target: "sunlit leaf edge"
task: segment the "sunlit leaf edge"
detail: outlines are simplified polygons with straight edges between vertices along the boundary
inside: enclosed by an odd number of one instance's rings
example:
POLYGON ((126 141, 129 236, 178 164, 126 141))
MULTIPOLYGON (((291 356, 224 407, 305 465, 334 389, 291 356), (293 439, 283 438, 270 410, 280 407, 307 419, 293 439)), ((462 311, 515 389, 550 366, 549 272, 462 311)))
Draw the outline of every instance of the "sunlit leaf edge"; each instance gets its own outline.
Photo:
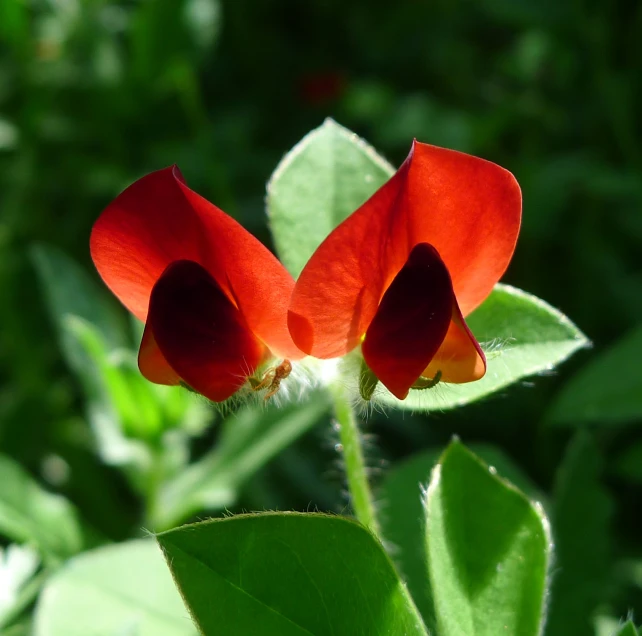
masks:
MULTIPOLYGON (((422 504, 426 518, 426 525, 428 522, 429 508, 432 498, 436 496, 440 487, 443 476, 443 466, 453 454, 461 454, 468 461, 474 462, 480 468, 491 475, 492 479, 499 485, 511 492, 526 504, 530 512, 539 522, 545 547, 544 560, 544 574, 538 635, 542 635, 546 624, 546 618, 551 572, 551 566, 554 561, 554 549, 551 525, 542 505, 538 500, 532 499, 510 481, 498 474, 496 470, 471 450, 455 435, 441 455, 430 473, 430 479, 422 498, 422 504)), ((427 553, 426 557, 429 571, 430 586, 433 590, 437 585, 430 567, 430 558, 427 553)), ((437 614, 439 604, 437 603, 434 607, 437 614)))

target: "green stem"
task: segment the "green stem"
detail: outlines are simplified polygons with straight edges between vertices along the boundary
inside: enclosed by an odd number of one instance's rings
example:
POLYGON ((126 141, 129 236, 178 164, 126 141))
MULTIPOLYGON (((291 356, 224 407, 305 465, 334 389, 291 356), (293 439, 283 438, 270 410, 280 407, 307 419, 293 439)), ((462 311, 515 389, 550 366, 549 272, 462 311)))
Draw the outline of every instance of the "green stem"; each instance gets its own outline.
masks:
POLYGON ((149 471, 146 476, 146 486, 144 496, 144 527, 152 531, 157 531, 156 526, 158 522, 158 495, 164 479, 164 455, 161 448, 151 447, 150 450, 152 457, 149 471))
POLYGON ((372 494, 368 481, 361 436, 356 416, 350 400, 343 387, 334 385, 331 389, 336 420, 339 426, 339 432, 352 507, 357 520, 363 525, 367 527, 376 535, 381 535, 372 494))

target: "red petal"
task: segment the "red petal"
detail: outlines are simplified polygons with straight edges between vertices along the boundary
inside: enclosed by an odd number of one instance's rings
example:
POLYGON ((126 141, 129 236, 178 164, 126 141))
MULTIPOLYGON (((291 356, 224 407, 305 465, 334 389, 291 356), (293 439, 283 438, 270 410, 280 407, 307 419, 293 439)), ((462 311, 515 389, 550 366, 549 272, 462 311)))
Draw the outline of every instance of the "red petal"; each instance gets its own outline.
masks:
POLYGON ((178 385, 180 382, 180 377, 169 364, 158 346, 149 324, 146 324, 139 350, 138 359, 138 365, 141 372, 144 377, 151 382, 164 385, 178 385))
POLYGON ((368 329, 362 347, 362 353, 367 364, 381 382, 399 399, 405 399, 412 384, 414 384, 442 344, 450 324, 454 297, 449 274, 435 249, 430 245, 423 243, 416 246, 411 253, 408 260, 386 291, 377 312, 368 329))
POLYGON ((521 196, 518 184, 509 172, 490 162, 457 152, 415 142, 408 158, 393 177, 360 208, 334 230, 313 255, 298 279, 291 302, 288 320, 294 341, 304 352, 323 358, 343 355, 357 345, 374 316, 383 293, 403 266, 415 244, 426 242, 434 246, 448 269, 461 310, 465 316, 486 298, 505 270, 513 253, 521 218, 521 196))
POLYGON ((167 268, 154 286, 151 295, 147 327, 152 333, 166 361, 182 380, 195 390, 214 401, 222 401, 228 398, 240 388, 265 357, 266 349, 247 326, 243 316, 208 272, 197 263, 189 261, 176 261, 167 268))
POLYGON ((410 166, 407 180, 408 220, 413 242, 428 241, 437 249, 449 272, 462 314, 466 316, 488 296, 505 271, 513 255, 521 221, 521 192, 517 182, 511 173, 493 163, 465 154, 415 142, 409 160, 410 166))
POLYGON ((93 260, 104 281, 129 310, 145 321, 153 286, 170 263, 177 260, 190 260, 205 267, 221 289, 236 301, 250 329, 278 355, 295 359, 302 356, 292 342, 287 327, 287 308, 294 283, 293 279, 275 257, 261 243, 234 220, 186 186, 177 168, 172 167, 149 174, 129 187, 108 206, 94 225, 90 245, 93 260))

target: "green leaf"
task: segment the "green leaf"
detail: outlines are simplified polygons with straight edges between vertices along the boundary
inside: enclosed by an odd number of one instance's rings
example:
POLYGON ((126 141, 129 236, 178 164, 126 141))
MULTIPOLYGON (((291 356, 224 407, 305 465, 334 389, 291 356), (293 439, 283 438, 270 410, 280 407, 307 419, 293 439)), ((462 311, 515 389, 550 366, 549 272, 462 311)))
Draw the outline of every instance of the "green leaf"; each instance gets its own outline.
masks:
POLYGON ((638 636, 639 633, 634 624, 630 619, 625 624, 621 625, 618 631, 614 632, 613 636, 638 636))
MULTIPOLYGON (((129 387, 124 381, 118 370, 113 368, 109 360, 112 354, 130 353, 123 349, 109 352, 107 345, 99 329, 91 323, 70 314, 65 316, 60 326, 63 338, 79 352, 74 369, 85 394, 88 419, 95 437, 99 454, 105 463, 113 465, 130 465, 135 467, 137 472, 144 471, 151 461, 150 450, 142 441, 126 436, 125 432, 133 432, 130 417, 136 422, 134 430, 140 430, 141 425, 131 401, 129 387)), ((140 419, 142 420, 147 412, 142 401, 140 419)))
POLYGON ((590 630, 589 634, 593 634, 596 636, 618 636, 619 629, 622 625, 622 621, 617 619, 612 616, 599 613, 594 618, 594 628, 592 632, 590 630))
POLYGON ((382 634, 427 635, 412 601, 379 542, 362 526, 345 518, 313 514, 287 513, 267 513, 214 520, 170 531, 158 537, 170 567, 193 616, 204 634, 251 634, 255 636, 285 636, 327 634, 352 636, 356 634, 382 634))
POLYGON ((167 528, 177 524, 193 514, 204 510, 221 509, 234 504, 241 488, 261 467, 319 421, 330 407, 326 393, 314 393, 306 404, 292 404, 279 409, 256 406, 246 408, 224 419, 222 432, 216 448, 200 460, 186 468, 173 480, 164 485, 161 491, 158 508, 160 516, 157 520, 157 527, 167 528))
POLYGON ((40 597, 36 610, 33 636, 126 636, 196 636, 197 632, 166 568, 157 545, 152 540, 138 540, 100 548, 84 553, 71 560, 48 581, 40 597))
POLYGON ((617 475, 638 485, 642 485, 642 442, 631 442, 618 456, 614 465, 614 471, 617 475))
POLYGON ((1 632, 2 636, 33 636, 33 633, 31 623, 27 622, 20 622, 22 623, 15 624, 10 627, 6 628, 1 632))
MULTIPOLYGON (((64 326, 79 343, 91 361, 93 369, 99 371, 101 387, 106 397, 113 406, 121 427, 128 436, 145 439, 155 439, 167 429, 184 424, 184 427, 200 430, 210 414, 195 397, 187 391, 172 387, 156 385, 145 379, 138 369, 137 358, 133 351, 124 349, 109 351, 105 342, 96 328, 84 320, 71 316, 66 321, 64 326)), ((90 397, 94 392, 91 382, 87 385, 87 379, 91 377, 90 370, 81 378, 90 397)))
POLYGON ((30 31, 30 18, 29 7, 27 3, 22 1, 4 2, 0 3, 0 39, 11 46, 16 53, 21 54, 27 54, 32 43, 30 31))
POLYGON ((40 552, 45 561, 55 563, 80 551, 83 546, 83 533, 76 510, 72 504, 62 496, 47 492, 16 462, 8 457, 0 455, 0 532, 14 541, 31 544, 40 552))
POLYGON ((80 344, 100 375, 106 395, 113 404, 124 432, 130 436, 144 438, 157 436, 164 428, 163 415, 161 405, 152 388, 152 384, 145 380, 138 370, 136 359, 132 352, 124 349, 110 353, 98 330, 89 323, 71 315, 67 320, 65 327, 80 344))
POLYGON ((502 480, 459 442, 453 441, 433 471, 425 502, 428 567, 439 636, 496 636, 500 634, 539 635, 542 627, 546 581, 550 544, 547 522, 541 510, 516 489, 502 480))
POLYGON ((428 411, 449 409, 471 402, 498 391, 530 375, 549 371, 579 349, 589 345, 588 340, 568 318, 537 297, 507 285, 498 284, 486 301, 467 318, 467 324, 486 352, 488 365, 486 375, 479 381, 458 385, 441 383, 431 389, 418 391, 411 390, 410 395, 403 401, 398 400, 381 386, 375 393, 374 399, 380 399, 399 408, 428 411))
POLYGON ((84 373, 87 367, 86 356, 79 344, 67 332, 64 327, 67 316, 75 316, 84 320, 95 326, 102 335, 110 349, 127 347, 126 325, 122 315, 117 310, 106 294, 89 276, 80 266, 58 249, 39 243, 31 248, 31 256, 41 284, 49 313, 57 329, 63 353, 70 367, 78 373, 84 373))
POLYGON ((4 151, 13 150, 18 145, 20 137, 19 129, 16 125, 4 118, 0 117, 0 151, 4 151))
POLYGON ((214 44, 220 31, 222 11, 219 0, 186 0, 183 11, 187 29, 200 52, 206 52, 210 50, 214 44))
POLYGON ((394 173, 394 169, 357 135, 339 125, 331 119, 327 119, 322 126, 312 131, 297 144, 283 159, 272 176, 268 185, 267 211, 277 251, 281 260, 296 279, 315 250, 330 232, 368 199, 394 173))
POLYGON ((592 613, 603 597, 604 589, 609 573, 609 524, 612 508, 612 503, 607 491, 601 483, 603 459, 594 439, 587 432, 580 432, 570 444, 556 479, 551 517, 555 551, 556 574, 552 581, 552 588, 546 632, 547 636, 582 636, 592 632, 592 613))
POLYGON ((642 375, 639 370, 642 353, 642 324, 624 336, 608 349, 596 356, 578 373, 565 386, 553 404, 547 418, 553 424, 568 426, 587 424, 606 426, 631 422, 642 419, 642 375))
POLYGON ((1 584, 0 591, 0 633, 4 634, 3 628, 8 624, 15 621, 18 616, 33 602, 40 588, 45 572, 34 578, 34 575, 40 564, 40 559, 36 552, 28 546, 11 544, 5 548, 0 547, 0 580, 1 584))
POLYGON ((110 302, 106 294, 88 275, 82 268, 58 249, 41 244, 32 247, 31 254, 42 288, 49 313, 56 329, 62 353, 68 365, 78 379, 85 393, 87 414, 97 439, 102 458, 109 464, 123 464, 134 456, 139 456, 140 462, 145 461, 147 453, 143 447, 137 449, 125 439, 119 427, 117 410, 111 399, 105 379, 101 375, 101 368, 97 360, 98 352, 106 358, 107 352, 126 349, 128 343, 126 322, 110 302))
MULTIPOLYGON (((396 466, 386 474, 377 498, 380 503, 380 516, 383 536, 393 559, 397 565, 427 625, 433 627, 435 622, 431 591, 425 564, 424 530, 421 495, 422 486, 427 485, 432 470, 439 459, 443 449, 431 449, 417 454, 396 466)), ((473 444, 468 448, 494 468, 501 477, 505 478, 531 496, 539 500, 540 494, 531 480, 499 448, 486 444, 473 444)))

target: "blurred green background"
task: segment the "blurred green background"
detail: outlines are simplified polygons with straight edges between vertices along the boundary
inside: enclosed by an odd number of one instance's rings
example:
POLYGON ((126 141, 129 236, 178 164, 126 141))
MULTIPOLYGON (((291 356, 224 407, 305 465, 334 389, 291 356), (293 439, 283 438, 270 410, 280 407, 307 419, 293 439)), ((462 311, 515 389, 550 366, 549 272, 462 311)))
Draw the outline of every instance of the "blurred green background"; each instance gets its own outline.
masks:
MULTIPOLYGON (((623 0, 437 0, 433 1, 333 0, 144 0, 0 0, 0 451, 21 463, 39 481, 67 495, 99 532, 114 540, 131 536, 140 526, 138 503, 120 472, 98 461, 89 440, 82 387, 64 359, 34 264, 33 245, 56 246, 96 277, 88 255, 88 232, 103 207, 129 183, 148 172, 177 162, 191 187, 229 213, 269 244, 264 209, 265 183, 283 154, 328 115, 360 134, 396 166, 404 159, 413 138, 482 156, 510 169, 522 185, 525 217, 516 255, 504 281, 540 296, 567 314, 595 344, 558 370, 461 410, 422 416, 391 412, 371 418, 367 430, 376 435, 370 460, 376 480, 381 468, 423 448, 441 446, 456 432, 466 443, 484 441, 500 446, 544 492, 550 492, 574 428, 590 428, 597 443, 600 496, 610 499, 599 539, 602 559, 594 568, 605 613, 620 617, 633 607, 642 615, 642 577, 627 574, 642 558, 642 402, 641 339, 634 334, 569 397, 563 395, 572 377, 642 323, 642 4, 623 0), (562 424, 551 423, 555 403, 565 408, 562 424), (599 407, 584 408, 601 390, 599 407)), ((331 427, 322 426, 309 433, 252 479, 235 509, 346 509, 331 427)), ((198 435, 191 450, 196 457, 216 442, 217 428, 198 435)), ((586 511, 597 504, 588 496, 586 511)))

